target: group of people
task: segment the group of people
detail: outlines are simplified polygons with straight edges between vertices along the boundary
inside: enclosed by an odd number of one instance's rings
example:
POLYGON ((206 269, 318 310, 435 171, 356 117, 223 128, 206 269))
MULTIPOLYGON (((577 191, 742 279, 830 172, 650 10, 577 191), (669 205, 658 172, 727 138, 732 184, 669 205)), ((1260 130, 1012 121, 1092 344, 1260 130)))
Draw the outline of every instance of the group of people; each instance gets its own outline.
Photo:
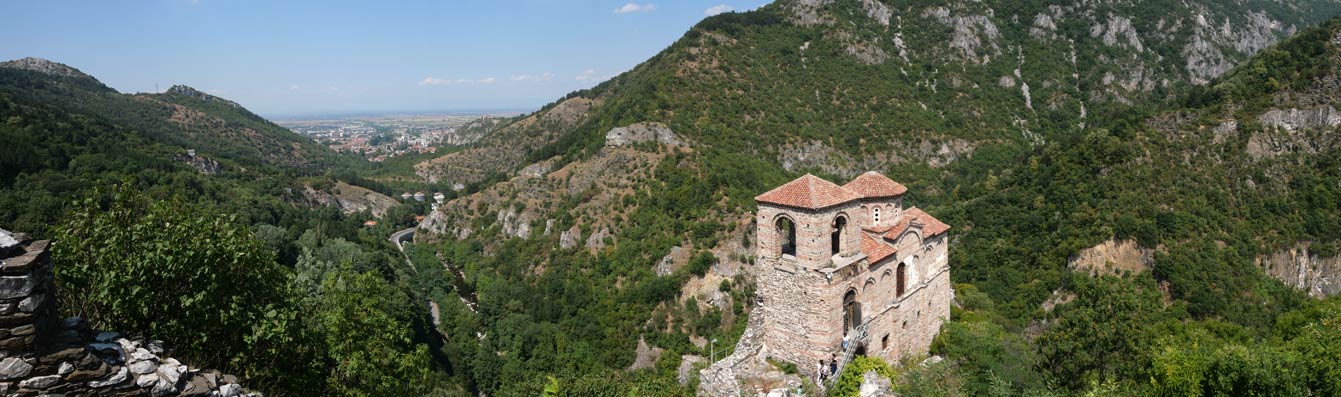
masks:
POLYGON ((817 364, 816 377, 815 381, 816 385, 822 385, 824 380, 832 376, 836 373, 838 364, 837 363, 836 355, 831 355, 831 359, 826 362, 825 360, 820 360, 817 364))

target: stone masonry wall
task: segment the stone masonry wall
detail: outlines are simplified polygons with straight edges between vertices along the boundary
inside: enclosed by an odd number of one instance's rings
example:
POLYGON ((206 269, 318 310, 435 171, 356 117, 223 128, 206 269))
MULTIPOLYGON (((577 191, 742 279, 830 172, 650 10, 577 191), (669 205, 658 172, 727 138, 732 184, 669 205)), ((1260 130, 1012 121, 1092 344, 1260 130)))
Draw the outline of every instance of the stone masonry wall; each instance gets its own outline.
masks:
POLYGON ((80 318, 57 319, 53 270, 48 241, 32 241, 24 235, 0 230, 0 396, 214 396, 219 397, 260 396, 244 391, 235 377, 215 371, 192 368, 173 358, 162 357, 164 348, 161 342, 132 340, 113 332, 95 332, 80 318))

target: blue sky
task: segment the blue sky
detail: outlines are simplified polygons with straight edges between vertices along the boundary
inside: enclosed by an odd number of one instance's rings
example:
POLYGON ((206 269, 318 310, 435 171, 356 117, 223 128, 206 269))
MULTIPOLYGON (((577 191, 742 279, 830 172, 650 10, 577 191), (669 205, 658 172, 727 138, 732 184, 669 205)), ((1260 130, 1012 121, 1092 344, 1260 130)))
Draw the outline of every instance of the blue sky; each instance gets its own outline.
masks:
POLYGON ((516 109, 536 108, 574 90, 586 88, 630 68, 662 50, 708 14, 720 9, 749 10, 768 2, 764 0, 586 1, 529 0, 467 1, 327 1, 195 0, 126 1, 4 0, 0 6, 7 22, 0 25, 0 60, 38 56, 73 66, 124 92, 149 92, 182 83, 238 102, 267 117, 322 113, 516 109))

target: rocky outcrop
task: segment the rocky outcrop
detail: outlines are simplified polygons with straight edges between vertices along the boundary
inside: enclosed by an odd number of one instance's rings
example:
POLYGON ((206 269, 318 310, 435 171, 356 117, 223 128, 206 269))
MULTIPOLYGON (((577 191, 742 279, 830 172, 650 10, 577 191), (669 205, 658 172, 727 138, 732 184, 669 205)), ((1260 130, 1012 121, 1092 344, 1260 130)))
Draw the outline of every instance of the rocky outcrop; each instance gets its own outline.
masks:
POLYGON ((685 142, 669 128, 662 123, 652 122, 637 123, 624 127, 613 128, 607 132, 605 140, 607 146, 621 146, 645 142, 654 142, 671 146, 684 146, 685 142))
POLYGON ((891 380, 880 375, 873 370, 863 373, 863 383, 859 386, 858 397, 890 397, 895 396, 893 389, 891 380))
POLYGON ((678 269, 688 262, 689 258, 689 251, 679 246, 671 247, 669 252, 662 258, 654 268, 654 273, 659 276, 667 276, 672 274, 678 269))
POLYGON ((397 203, 395 199, 375 191, 343 182, 337 182, 329 191, 318 190, 310 186, 304 186, 303 194, 310 204, 317 206, 330 206, 337 207, 344 213, 348 214, 365 211, 371 212, 373 216, 380 217, 384 215, 386 210, 397 203))
POLYGON ((25 396, 214 396, 221 397, 260 396, 243 389, 236 377, 213 370, 194 369, 176 359, 164 356, 163 342, 128 339, 115 332, 96 332, 81 318, 57 319, 53 266, 48 249, 49 241, 32 241, 23 235, 0 230, 0 291, 0 351, 0 396, 10 397, 25 396))
POLYGON ((948 8, 943 6, 929 7, 922 13, 923 17, 934 19, 947 26, 953 30, 952 39, 948 46, 959 50, 964 59, 974 63, 987 63, 992 56, 1001 53, 997 43, 999 32, 995 24, 986 15, 962 15, 954 13, 948 8))
POLYGON ((1303 129, 1328 128, 1341 125, 1341 113, 1330 106, 1322 106, 1312 109, 1274 109, 1266 112, 1259 116, 1258 121, 1265 126, 1292 131, 1303 129))
POLYGON ((205 102, 212 102, 219 103, 236 108, 242 108, 242 106, 232 101, 214 96, 184 85, 174 85, 167 90, 165 94, 182 96, 187 97, 205 102))
POLYGON ((1328 131, 1341 124, 1341 115, 1330 104, 1311 109, 1275 109, 1265 112, 1257 118, 1259 122, 1268 129, 1253 132, 1248 141, 1244 151, 1255 161, 1278 156, 1289 153, 1314 154, 1330 149, 1341 143, 1341 137, 1328 131))
POLYGON ((1068 259, 1068 268, 1077 271, 1087 272, 1092 275, 1106 274, 1111 275, 1118 274, 1123 272, 1138 273, 1151 269, 1153 265, 1153 255, 1155 250, 1141 247, 1134 240, 1116 240, 1110 239, 1096 246, 1082 250, 1068 259))
POLYGON ((1256 262, 1268 274, 1297 289, 1305 291, 1311 296, 1318 298, 1324 298, 1341 293, 1341 257, 1336 256, 1328 257, 1323 257, 1310 253, 1308 243, 1299 243, 1294 247, 1258 257, 1256 262))
POLYGON ((1144 51, 1144 47, 1130 19, 1122 16, 1109 15, 1108 20, 1104 23, 1095 24, 1091 28, 1090 37, 1102 37, 1102 42, 1107 46, 1125 48, 1132 50, 1138 53, 1144 51))
POLYGON ((8 68, 34 71, 51 75, 76 78, 87 79, 96 81, 96 79, 72 67, 56 62, 44 59, 31 57, 26 57, 21 59, 4 62, 0 62, 0 68, 8 68))
POLYGON ((632 371, 645 368, 652 368, 665 350, 664 349, 647 344, 644 338, 640 337, 638 343, 636 350, 636 356, 635 361, 625 370, 632 371))
POLYGON ((194 168, 200 173, 206 175, 216 175, 223 170, 220 162, 216 160, 202 156, 189 155, 185 154, 174 155, 172 159, 186 164, 194 168))

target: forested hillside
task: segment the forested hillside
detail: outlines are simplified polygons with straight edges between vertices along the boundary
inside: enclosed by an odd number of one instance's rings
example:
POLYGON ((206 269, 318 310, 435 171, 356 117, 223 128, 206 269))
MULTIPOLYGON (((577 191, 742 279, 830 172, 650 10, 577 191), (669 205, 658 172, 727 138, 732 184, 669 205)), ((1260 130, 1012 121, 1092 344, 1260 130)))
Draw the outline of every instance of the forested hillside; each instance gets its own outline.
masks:
MULTIPOLYGON (((755 11, 709 17, 660 54, 624 74, 496 129, 474 146, 422 164, 418 172, 428 180, 483 184, 482 192, 452 200, 422 225, 440 235, 440 254, 463 269, 468 288, 480 298, 480 314, 447 308, 453 362, 471 371, 455 373, 468 388, 505 395, 527 395, 543 386, 536 373, 557 374, 559 384, 582 385, 589 373, 617 372, 645 359, 638 337, 662 351, 650 368, 626 376, 666 379, 682 375, 713 348, 733 345, 749 313, 753 196, 807 171, 841 180, 872 168, 909 186, 912 202, 955 227, 950 263, 963 306, 933 352, 953 359, 926 376, 962 393, 1073 393, 1102 387, 1149 393, 1157 340, 1181 355, 1183 336, 1213 327, 1226 351, 1265 344, 1275 333, 1319 322, 1329 310, 1257 267, 1265 255, 1302 245, 1325 258, 1336 252, 1335 153, 1328 137, 1336 124, 1292 127, 1316 117, 1324 86, 1334 27, 1306 29, 1339 11, 1333 2, 1104 2, 1100 3, 781 1, 755 11), (1116 273, 1077 255, 1104 244, 1128 246, 1142 258, 1126 277, 1081 275, 1116 273), (1115 294, 1131 301, 1117 313, 1093 300, 1115 294), (1136 336, 1085 340, 1099 329, 1122 329, 1136 336), (634 143, 619 138, 627 130, 655 131, 634 143), (1301 30, 1306 33, 1275 48, 1270 45, 1301 30)), ((1290 379, 1299 389, 1324 390, 1326 375, 1290 379)), ((1329 356, 1294 357, 1281 346, 1283 356, 1234 359, 1312 362, 1329 356)))
POLYGON ((395 229, 408 226, 427 206, 421 203, 355 211, 321 201, 322 195, 375 194, 352 183, 387 190, 356 176, 370 172, 366 163, 345 157, 251 113, 235 103, 178 85, 161 94, 122 94, 69 66, 32 58, 0 64, 0 227, 55 241, 53 259, 65 316, 82 316, 97 329, 114 330, 133 337, 163 341, 193 368, 218 368, 240 376, 250 389, 277 396, 318 395, 427 395, 461 390, 444 378, 446 361, 433 347, 441 343, 430 322, 421 280, 387 238, 395 229), (377 214, 384 220, 377 228, 361 226, 377 214))

